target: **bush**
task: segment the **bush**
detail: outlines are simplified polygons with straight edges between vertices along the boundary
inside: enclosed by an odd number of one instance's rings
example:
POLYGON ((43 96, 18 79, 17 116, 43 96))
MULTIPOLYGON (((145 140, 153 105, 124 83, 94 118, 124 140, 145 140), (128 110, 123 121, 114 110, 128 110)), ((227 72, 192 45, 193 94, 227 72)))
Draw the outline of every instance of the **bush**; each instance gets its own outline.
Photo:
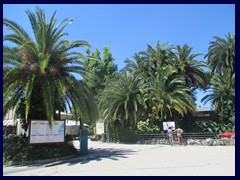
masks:
POLYGON ((74 146, 72 142, 72 140, 70 136, 66 136, 65 138, 65 142, 63 143, 49 144, 35 144, 33 145, 29 144, 27 138, 20 136, 13 135, 9 135, 3 138, 3 155, 4 163, 13 162, 29 161, 36 160, 40 160, 56 158, 68 156, 73 155, 77 155, 77 150, 74 146))
POLYGON ((157 125, 155 125, 151 122, 150 121, 148 118, 147 121, 139 121, 137 125, 137 126, 139 133, 159 133, 160 129, 157 125))
POLYGON ((208 121, 197 121, 195 124, 196 127, 199 131, 204 132, 234 132, 234 124, 230 123, 226 124, 218 123, 210 120, 208 121))
POLYGON ((120 126, 110 127, 110 126, 108 127, 107 136, 109 138, 107 138, 110 142, 114 142, 131 143, 136 143, 138 141, 138 137, 136 131, 137 133, 136 129, 132 128, 130 128, 124 127, 124 128, 120 126))

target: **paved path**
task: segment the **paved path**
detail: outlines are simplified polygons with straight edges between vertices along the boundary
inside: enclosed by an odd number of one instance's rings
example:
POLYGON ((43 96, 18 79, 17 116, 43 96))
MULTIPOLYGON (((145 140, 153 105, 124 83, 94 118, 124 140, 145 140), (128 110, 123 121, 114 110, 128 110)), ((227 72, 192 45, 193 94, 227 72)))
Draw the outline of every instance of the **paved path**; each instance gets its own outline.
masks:
MULTIPOLYGON (((88 155, 82 156, 67 160, 46 164, 37 165, 17 166, 3 167, 3 175, 6 176, 235 176, 235 146, 185 146, 185 147, 162 145, 148 145, 126 144, 119 144, 96 142, 89 141, 89 151, 88 155)), ((75 140, 75 144, 79 149, 79 143, 75 140)))

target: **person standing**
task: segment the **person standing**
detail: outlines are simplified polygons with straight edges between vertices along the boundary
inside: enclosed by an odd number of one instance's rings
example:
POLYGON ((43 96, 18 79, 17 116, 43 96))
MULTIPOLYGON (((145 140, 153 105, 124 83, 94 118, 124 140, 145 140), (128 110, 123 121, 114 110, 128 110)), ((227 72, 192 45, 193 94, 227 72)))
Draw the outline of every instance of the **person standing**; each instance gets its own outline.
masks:
POLYGON ((178 128, 173 132, 176 133, 178 141, 178 144, 181 145, 179 146, 184 145, 184 143, 182 134, 184 131, 180 128, 178 128))
POLYGON ((167 130, 167 134, 169 142, 170 145, 173 146, 173 134, 172 127, 169 127, 168 132, 167 130))

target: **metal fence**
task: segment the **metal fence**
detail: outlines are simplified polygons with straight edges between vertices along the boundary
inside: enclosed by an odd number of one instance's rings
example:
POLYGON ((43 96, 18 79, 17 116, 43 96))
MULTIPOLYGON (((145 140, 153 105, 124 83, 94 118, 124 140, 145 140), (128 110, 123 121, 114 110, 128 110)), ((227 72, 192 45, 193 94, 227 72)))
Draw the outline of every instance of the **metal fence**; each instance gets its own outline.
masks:
MULTIPOLYGON (((193 132, 189 133, 184 133, 182 134, 184 138, 189 139, 205 139, 210 138, 214 139, 219 138, 219 132, 193 132)), ((138 135, 139 139, 140 140, 144 140, 161 139, 166 139, 166 133, 159 133, 157 134, 140 134, 138 135)), ((173 134, 173 137, 176 138, 176 134, 173 134)))
MULTIPOLYGON (((161 144, 168 144, 168 142, 167 138, 166 133, 160 133, 156 134, 138 134, 138 141, 139 143, 148 144, 156 144, 154 143, 161 144)), ((188 139, 195 140, 202 140, 211 138, 212 139, 220 139, 219 132, 191 132, 189 133, 184 133, 182 134, 185 141, 187 142, 188 139)), ((173 138, 175 142, 177 141, 177 137, 176 134, 173 134, 173 138)))

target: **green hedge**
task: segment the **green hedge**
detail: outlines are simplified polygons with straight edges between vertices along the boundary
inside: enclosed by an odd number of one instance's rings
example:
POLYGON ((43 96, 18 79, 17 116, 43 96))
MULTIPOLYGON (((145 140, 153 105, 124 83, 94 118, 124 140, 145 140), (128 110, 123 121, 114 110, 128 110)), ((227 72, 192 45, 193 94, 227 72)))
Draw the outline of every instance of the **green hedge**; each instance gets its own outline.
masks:
POLYGON ((58 158, 73 155, 77 155, 78 153, 77 149, 73 145, 71 137, 67 136, 66 135, 65 141, 64 143, 48 144, 38 144, 30 145, 28 142, 27 138, 26 138, 22 136, 9 135, 3 138, 3 158, 4 164, 6 164, 10 162, 20 162, 25 161, 42 160, 56 158, 58 158))
POLYGON ((117 126, 113 127, 109 126, 107 130, 107 135, 106 135, 108 140, 111 142, 115 142, 130 143, 136 143, 138 140, 137 130, 133 128, 134 129, 130 128, 124 127, 125 128, 117 126))

